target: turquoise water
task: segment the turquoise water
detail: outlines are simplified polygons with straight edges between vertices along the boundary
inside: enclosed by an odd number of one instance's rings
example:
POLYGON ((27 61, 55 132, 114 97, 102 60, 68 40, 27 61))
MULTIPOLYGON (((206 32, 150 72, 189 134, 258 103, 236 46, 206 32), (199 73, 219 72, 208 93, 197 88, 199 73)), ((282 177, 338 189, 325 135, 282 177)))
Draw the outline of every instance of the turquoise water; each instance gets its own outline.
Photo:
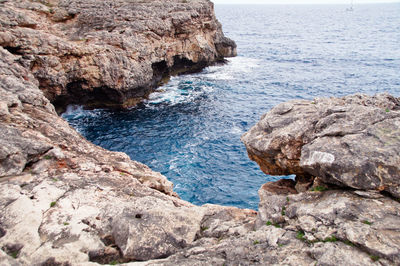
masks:
POLYGON ((197 204, 212 203, 256 209, 259 201, 257 191, 262 184, 280 178, 264 175, 256 164, 248 159, 244 145, 240 141, 240 136, 259 120, 261 115, 280 102, 295 99, 310 99, 323 96, 341 96, 358 92, 372 94, 385 91, 400 97, 400 4, 356 6, 352 12, 346 11, 346 6, 216 6, 216 15, 223 25, 224 33, 238 43, 238 56, 230 59, 226 65, 209 67, 200 73, 176 77, 152 95, 149 100, 128 111, 88 110, 71 106, 63 117, 84 136, 94 143, 111 150, 126 152, 133 159, 144 163, 168 177, 175 185, 175 191, 184 199, 197 204))

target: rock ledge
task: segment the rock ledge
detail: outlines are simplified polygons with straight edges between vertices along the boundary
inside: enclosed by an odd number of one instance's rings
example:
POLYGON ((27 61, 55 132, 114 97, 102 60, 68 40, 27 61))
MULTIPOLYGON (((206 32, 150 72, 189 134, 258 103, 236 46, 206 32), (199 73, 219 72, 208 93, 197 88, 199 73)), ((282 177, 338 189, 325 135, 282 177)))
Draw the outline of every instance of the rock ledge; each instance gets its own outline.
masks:
POLYGON ((207 1, 71 1, 31 1, 22 0, 0 2, 0 191, 0 265, 90 265, 124 263, 130 265, 400 265, 400 203, 394 199, 399 195, 399 100, 386 94, 371 97, 358 95, 337 99, 317 99, 313 101, 294 101, 277 106, 243 137, 250 156, 258 161, 265 172, 273 174, 296 173, 298 181, 282 180, 265 184, 259 191, 260 199, 259 212, 213 205, 195 206, 176 197, 171 183, 163 176, 140 163, 131 161, 126 154, 107 151, 88 142, 58 116, 50 101, 79 101, 130 104, 147 93, 147 86, 159 82, 167 72, 191 71, 227 55, 235 55, 234 44, 223 36, 212 12, 212 4, 207 1), (151 18, 155 8, 161 9, 159 20, 151 18))
POLYGON ((264 115, 255 126, 242 136, 242 140, 246 146, 250 158, 258 163, 265 173, 273 175, 283 175, 296 174, 298 178, 305 180, 317 177, 324 182, 342 187, 349 187, 355 189, 385 191, 400 199, 400 100, 388 94, 380 94, 372 96, 358 94, 341 98, 323 98, 312 101, 304 101, 296 100, 280 104, 264 115))
POLYGON ((154 0, 51 0, 37 1, 21 0, 19 1, 1 1, 0 6, 0 46, 17 56, 20 63, 30 70, 39 82, 39 86, 49 100, 61 110, 69 103, 85 104, 90 106, 127 107, 134 105, 146 96, 168 76, 200 70, 206 66, 230 56, 236 56, 236 44, 222 34, 221 25, 215 18, 212 2, 205 0, 191 0, 187 1, 173 0, 160 1, 154 0))

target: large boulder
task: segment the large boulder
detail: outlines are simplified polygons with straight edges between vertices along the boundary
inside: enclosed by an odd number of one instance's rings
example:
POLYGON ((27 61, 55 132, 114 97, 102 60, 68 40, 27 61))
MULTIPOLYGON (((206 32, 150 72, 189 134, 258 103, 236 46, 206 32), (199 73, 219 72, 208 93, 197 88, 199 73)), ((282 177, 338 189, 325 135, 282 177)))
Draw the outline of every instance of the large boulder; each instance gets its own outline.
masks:
POLYGON ((318 177, 324 182, 335 185, 357 189, 386 191, 396 197, 400 197, 400 100, 388 94, 380 94, 372 96, 358 94, 341 98, 319 98, 312 101, 302 100, 295 100, 280 104, 264 115, 257 124, 241 137, 246 147, 250 158, 258 163, 264 172, 271 175, 285 175, 294 174, 300 177, 318 177))

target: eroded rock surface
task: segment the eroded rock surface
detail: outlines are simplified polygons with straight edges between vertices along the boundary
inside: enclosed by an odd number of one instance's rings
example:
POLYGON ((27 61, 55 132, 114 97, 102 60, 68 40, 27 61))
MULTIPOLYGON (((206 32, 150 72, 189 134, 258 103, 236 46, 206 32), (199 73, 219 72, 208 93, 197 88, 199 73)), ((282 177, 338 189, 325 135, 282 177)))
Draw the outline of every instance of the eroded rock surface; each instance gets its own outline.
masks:
POLYGON ((385 264, 400 264, 400 233, 397 228, 400 224, 400 203, 375 191, 358 191, 328 190, 323 192, 315 191, 284 195, 273 193, 261 187, 259 194, 261 199, 257 224, 258 228, 268 224, 297 232, 295 237, 310 246, 309 255, 323 265, 330 265, 339 264, 350 265, 354 264, 361 265, 371 265, 373 260, 384 259, 379 262, 385 264))
POLYGON ((59 116, 38 86, 38 82, 28 70, 19 64, 19 58, 8 51, 0 47, 0 104, 1 108, 0 125, 1 138, 0 177, 0 265, 34 265, 44 263, 43 265, 73 265, 81 263, 102 263, 140 261, 167 257, 186 248, 199 239, 209 236, 204 231, 205 225, 212 229, 212 237, 221 237, 249 231, 254 227, 256 212, 234 208, 211 205, 199 207, 178 199, 172 189, 172 183, 159 173, 154 172, 144 165, 130 160, 127 154, 107 151, 86 141, 59 116))
POLYGON ((318 177, 327 183, 356 189, 386 191, 395 197, 400 198, 400 100, 387 94, 379 94, 375 96, 359 95, 348 96, 341 98, 317 99, 313 101, 297 100, 280 104, 264 115, 258 123, 248 132, 242 136, 242 140, 245 144, 250 158, 258 163, 265 173, 273 175, 280 175, 295 174, 299 177, 318 177))
MULTIPOLYGON (((358 94, 341 98, 317 99, 313 101, 296 100, 280 104, 264 115, 258 123, 246 133, 242 137, 250 158, 258 163, 263 171, 268 174, 296 174, 296 180, 281 180, 264 184, 259 190, 260 202, 256 225, 257 232, 266 226, 279 228, 304 244, 303 246, 278 236, 278 242, 285 251, 286 245, 301 255, 295 255, 300 265, 309 264, 305 257, 300 256, 305 253, 319 265, 396 265, 400 263, 400 233, 398 229, 400 218, 399 188, 400 176, 400 100, 388 94, 369 96, 358 94)), ((270 264, 294 264, 296 263, 279 260, 270 264)))
POLYGON ((144 1, 136 0, 56 0, 34 1, 27 0, 0 2, 0 45, 18 57, 19 62, 32 72, 39 82, 40 88, 45 92, 45 96, 61 108, 68 103, 84 103, 94 106, 131 106, 138 102, 168 75, 196 71, 214 62, 219 61, 224 57, 236 55, 236 46, 234 42, 223 35, 220 24, 215 17, 212 3, 207 0, 192 0, 188 1, 172 0, 165 1, 149 0, 144 1))
MULTIPOLYGON (((19 64, 19 58, 0 47, 0 81, 1 107, 0 126, 6 146, 2 146, 0 190, 0 265, 92 265, 112 263, 125 263, 131 265, 303 265, 395 265, 400 263, 400 244, 399 233, 400 203, 376 191, 329 190, 321 192, 310 191, 298 193, 295 182, 291 180, 265 184, 259 191, 260 199, 259 212, 215 205, 196 206, 181 200, 174 195, 171 183, 160 174, 152 171, 144 165, 130 160, 126 154, 107 151, 88 142, 59 117, 40 89, 34 76, 25 68, 19 64)), ((325 183, 316 177, 312 182, 313 187, 325 183)))
POLYGON ((400 265, 400 203, 392 197, 398 195, 399 147, 399 100, 388 95, 370 97, 357 95, 338 99, 321 99, 281 104, 272 110, 243 138, 253 159, 257 160, 265 172, 273 174, 298 174, 297 181, 283 180, 264 184, 259 191, 260 199, 259 212, 215 205, 195 206, 178 198, 172 190, 172 183, 143 164, 131 161, 126 154, 107 151, 88 142, 58 116, 50 101, 71 101, 128 104, 147 93, 147 86, 159 82, 163 76, 175 71, 192 71, 224 56, 235 54, 234 44, 223 36, 212 12, 212 5, 206 1, 79 1, 1 1, 0 18, 0 182, 0 265, 90 265, 123 263, 130 265, 400 265), (161 11, 154 17, 155 8, 161 11))
MULTIPOLYGON (((260 202, 256 225, 253 231, 238 233, 232 237, 223 237, 216 239, 206 238, 192 244, 199 245, 173 255, 167 259, 147 262, 143 265, 205 265, 209 264, 246 265, 398 265, 400 261, 400 233, 398 229, 400 225, 400 203, 373 191, 357 191, 330 190, 321 192, 312 191, 295 194, 283 194, 279 192, 271 192, 270 188, 263 187, 259 190, 260 202)), ((269 182, 267 187, 283 186, 283 182, 269 182)))

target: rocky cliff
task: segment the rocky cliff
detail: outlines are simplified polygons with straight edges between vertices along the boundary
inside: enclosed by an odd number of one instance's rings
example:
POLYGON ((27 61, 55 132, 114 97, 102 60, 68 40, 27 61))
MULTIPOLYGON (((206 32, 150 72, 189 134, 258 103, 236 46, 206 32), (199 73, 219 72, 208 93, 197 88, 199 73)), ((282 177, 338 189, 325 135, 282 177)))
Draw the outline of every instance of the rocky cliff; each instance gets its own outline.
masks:
MULTIPOLYGON (((308 184, 285 180, 265 184, 259 191, 260 199, 259 212, 215 205, 195 206, 176 197, 172 190, 172 184, 161 175, 152 171, 144 165, 130 160, 126 154, 107 151, 86 141, 58 116, 53 107, 39 88, 39 83, 30 70, 20 65, 19 57, 0 47, 0 189, 0 265, 87 265, 125 263, 129 265, 242 265, 395 265, 400 263, 400 203, 389 193, 381 193, 379 187, 351 187, 323 176, 309 177, 308 184)), ((250 142, 267 145, 271 136, 276 136, 276 146, 282 150, 299 147, 285 142, 286 136, 295 133, 278 130, 291 123, 278 123, 280 118, 300 122, 295 117, 304 111, 303 122, 315 118, 307 108, 319 108, 317 113, 332 113, 332 107, 338 102, 345 110, 352 101, 361 106, 365 106, 369 114, 377 113, 386 117, 379 122, 368 122, 360 111, 356 112, 365 120, 361 132, 370 132, 357 138, 359 144, 370 137, 376 124, 383 133, 376 137, 381 146, 364 145, 368 150, 362 151, 374 161, 373 152, 395 156, 390 160, 399 160, 398 139, 399 100, 386 95, 376 97, 354 96, 341 99, 320 99, 282 104, 269 112, 243 139, 251 152, 250 142), (277 123, 273 130, 267 131, 262 125, 277 123)), ((387 187, 390 181, 394 188, 398 178, 398 170, 380 176, 387 187)), ((354 182, 369 178, 370 168, 353 177, 354 182)), ((316 166, 314 170, 301 170, 311 176, 314 171, 329 168, 316 166)), ((340 149, 328 151, 339 159, 340 149)), ((332 137, 344 141, 344 133, 332 137)), ((376 166, 376 171, 390 162, 376 166)), ((349 118, 350 125, 359 123, 349 118)), ((325 145, 335 142, 329 140, 325 145)))
POLYGON ((29 0, 9 1, 5 0, 0 2, 0 45, 14 55, 18 56, 19 63, 29 70, 39 82, 39 87, 53 104, 61 109, 68 103, 86 104, 92 106, 111 106, 128 107, 134 105, 144 97, 165 78, 172 74, 197 71, 208 65, 221 60, 225 57, 236 55, 236 46, 234 42, 223 35, 220 24, 215 18, 212 2, 205 0, 170 0, 166 1, 144 0, 39 0, 29 0))
POLYGON ((199 207, 179 199, 172 190, 172 183, 160 174, 152 171, 145 165, 130 160, 126 154, 107 151, 86 141, 62 119, 57 115, 54 108, 39 87, 39 83, 31 71, 20 64, 19 58, 0 46, 0 190, 0 265, 70 265, 96 263, 108 263, 142 261, 167 257, 185 249, 205 238, 216 243, 218 237, 226 237, 250 230, 254 227, 255 212, 251 210, 242 210, 235 208, 210 205, 199 207))
POLYGON ((400 204, 398 200, 399 168, 399 100, 386 94, 373 97, 356 95, 338 99, 317 99, 313 101, 295 101, 279 105, 263 117, 260 122, 243 137, 251 158, 256 160, 265 172, 275 174, 298 174, 297 181, 282 180, 265 184, 259 190, 260 199, 259 212, 215 205, 195 206, 178 198, 173 191, 171 182, 142 164, 130 160, 126 154, 107 151, 86 141, 58 115, 52 103, 79 102, 90 104, 130 104, 147 93, 150 87, 169 74, 182 71, 193 71, 226 55, 235 54, 233 43, 223 36, 212 12, 212 5, 206 1, 187 1, 142 2, 126 1, 1 1, 0 18, 0 184, 0 265, 90 265, 123 263, 129 265, 400 265, 400 204), (152 19, 154 13, 166 15, 152 19), (161 25, 168 26, 163 33, 161 25))

